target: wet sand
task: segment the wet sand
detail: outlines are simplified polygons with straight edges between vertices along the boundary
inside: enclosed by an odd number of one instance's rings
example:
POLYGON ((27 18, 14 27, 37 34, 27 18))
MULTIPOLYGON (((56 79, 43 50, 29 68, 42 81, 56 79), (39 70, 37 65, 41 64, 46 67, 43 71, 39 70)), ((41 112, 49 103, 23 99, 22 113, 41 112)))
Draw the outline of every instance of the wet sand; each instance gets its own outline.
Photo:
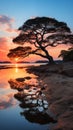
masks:
POLYGON ((55 115, 57 120, 57 124, 53 127, 53 130, 73 130, 73 63, 71 62, 67 63, 63 63, 55 65, 44 65, 36 67, 33 66, 28 69, 29 74, 30 73, 33 73, 37 75, 38 77, 39 82, 45 87, 44 92, 46 96, 49 106, 51 112, 55 115))

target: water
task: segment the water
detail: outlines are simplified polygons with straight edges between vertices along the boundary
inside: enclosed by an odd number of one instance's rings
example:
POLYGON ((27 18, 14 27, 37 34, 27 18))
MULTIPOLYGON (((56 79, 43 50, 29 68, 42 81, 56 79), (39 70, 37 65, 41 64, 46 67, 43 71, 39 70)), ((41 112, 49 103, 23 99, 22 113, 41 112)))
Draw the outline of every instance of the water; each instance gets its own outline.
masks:
POLYGON ((52 126, 54 121, 49 117, 47 115, 44 110, 46 110, 48 105, 47 101, 44 99, 42 99, 44 94, 43 93, 40 97, 38 93, 40 90, 40 85, 39 87, 35 87, 38 86, 38 83, 35 75, 27 73, 26 69, 27 65, 20 65, 20 67, 19 68, 17 64, 15 65, 5 65, 5 64, 0 66, 1 70, 0 68, 0 130, 38 130, 50 130, 52 126), (22 89, 19 90, 18 87, 22 88, 22 89), (25 89, 23 90, 23 88, 25 85, 25 89), (22 92, 24 91, 24 93, 22 92), (39 98, 37 97, 39 96, 39 98))

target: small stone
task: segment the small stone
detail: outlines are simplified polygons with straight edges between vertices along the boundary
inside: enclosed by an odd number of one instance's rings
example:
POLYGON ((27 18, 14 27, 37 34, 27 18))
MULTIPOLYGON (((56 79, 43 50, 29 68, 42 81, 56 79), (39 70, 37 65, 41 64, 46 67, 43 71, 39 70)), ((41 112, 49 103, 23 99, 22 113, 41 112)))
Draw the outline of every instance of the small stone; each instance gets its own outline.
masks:
POLYGON ((48 102, 45 100, 43 100, 43 103, 48 105, 48 102))
POLYGON ((45 94, 42 93, 42 97, 45 97, 45 94))
POLYGON ((33 100, 32 103, 35 104, 37 103, 37 100, 33 100))
POLYGON ((25 88, 27 91, 30 87, 29 86, 25 86, 25 88))
POLYGON ((31 96, 27 96, 25 99, 27 100, 31 98, 31 96))
POLYGON ((42 99, 38 99, 38 104, 41 105, 42 105, 42 99))
POLYGON ((23 78, 26 78, 24 79, 30 80, 32 78, 29 76, 23 78))
POLYGON ((38 107, 38 111, 41 112, 45 109, 42 107, 38 107))
POLYGON ((45 90, 45 87, 42 87, 41 90, 45 90))
POLYGON ((44 107, 46 110, 48 108, 48 104, 45 104, 44 107))
POLYGON ((25 79, 23 78, 16 78, 16 81, 21 82, 25 81, 25 79))

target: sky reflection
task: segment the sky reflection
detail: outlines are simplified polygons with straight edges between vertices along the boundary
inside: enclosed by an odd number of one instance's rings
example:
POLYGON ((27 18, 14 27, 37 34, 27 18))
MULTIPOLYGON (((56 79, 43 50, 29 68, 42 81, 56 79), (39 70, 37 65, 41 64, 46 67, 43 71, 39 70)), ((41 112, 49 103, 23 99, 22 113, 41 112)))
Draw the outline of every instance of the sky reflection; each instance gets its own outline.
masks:
MULTIPOLYGON (((0 79, 0 109, 5 109, 9 107, 14 106, 16 104, 16 100, 15 100, 13 95, 15 94, 16 90, 12 90, 10 87, 9 83, 7 82, 11 79, 14 79, 22 77, 23 78, 28 76, 30 75, 26 72, 25 68, 19 68, 18 64, 16 64, 15 63, 14 68, 5 69, 1 69, 0 72, 0 76, 1 74, 0 79)), ((33 73, 32 75, 31 73, 31 77, 34 77, 33 73)), ((26 81, 27 83, 27 80, 26 81)))
POLYGON ((16 101, 13 96, 16 91, 11 89, 9 83, 7 82, 11 79, 13 79, 26 76, 27 75, 28 75, 25 70, 26 69, 21 68, 23 69, 18 68, 18 66, 16 63, 14 68, 6 69, 1 69, 0 72, 0 76, 1 74, 0 79, 0 110, 8 108, 15 105, 16 103, 16 101))
MULTIPOLYGON (((35 75, 27 73, 25 68, 19 68, 17 63, 14 68, 2 69, 0 71, 0 76, 1 74, 0 81, 0 123, 1 121, 0 128, 1 130, 5 130, 5 129, 9 130, 10 129, 14 130, 16 129, 20 130, 20 129, 24 130, 25 129, 32 130, 36 129, 35 130, 39 129, 40 130, 46 130, 51 127, 52 127, 52 125, 54 121, 50 116, 46 117, 47 115, 45 114, 44 116, 43 113, 41 111, 42 109, 46 109, 44 110, 48 109, 44 107, 48 107, 48 104, 43 105, 41 99, 39 100, 38 98, 38 103, 37 105, 36 93, 34 96, 34 92, 38 91, 40 94, 41 90, 40 93, 39 90, 40 88, 36 89, 38 88, 37 87, 38 83, 35 75), (18 90, 14 88, 14 89, 12 88, 10 83, 8 82, 10 81, 15 81, 12 83, 15 83, 17 88, 19 85, 20 89, 22 85, 23 88, 25 83, 26 84, 25 89, 26 87, 25 92, 26 94, 30 94, 30 96, 33 95, 33 97, 32 101, 30 104, 29 96, 24 97, 28 100, 25 102, 23 102, 23 97, 20 102, 17 98, 14 97, 20 96, 19 95, 18 90), (29 111, 25 109, 26 106, 26 109, 28 104, 29 111), (40 113, 40 118, 38 118, 39 116, 40 113), (39 105, 39 101, 41 101, 40 103, 39 105), (34 115, 33 117, 33 113, 34 111, 34 115), (47 119, 45 121, 45 118, 47 119), (52 119, 52 121, 49 120, 52 119), (29 86, 29 91, 28 89, 29 86), (40 105, 42 106, 37 106, 40 105), (32 110, 31 108, 32 105, 32 110), (27 93, 26 91, 27 89, 27 93), (38 114, 37 112, 38 110, 38 114), (42 121, 41 119, 42 117, 42 121), (50 123, 51 121, 52 123, 50 123)), ((24 92, 20 90, 19 88, 20 95, 24 92)), ((40 85, 38 86, 40 87, 40 85)), ((13 84, 12 85, 13 87, 13 84)))
POLYGON ((15 105, 16 103, 16 102, 13 97, 13 93, 11 93, 7 95, 1 95, 0 93, 0 98, 1 96, 0 101, 0 110, 8 108, 15 105))

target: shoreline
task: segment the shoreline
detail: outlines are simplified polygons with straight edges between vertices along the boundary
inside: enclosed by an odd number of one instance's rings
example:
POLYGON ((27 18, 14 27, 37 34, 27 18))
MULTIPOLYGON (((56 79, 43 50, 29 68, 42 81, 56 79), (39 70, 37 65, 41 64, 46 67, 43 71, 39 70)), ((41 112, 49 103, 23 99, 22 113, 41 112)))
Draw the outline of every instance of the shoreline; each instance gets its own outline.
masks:
POLYGON ((33 73, 38 76, 39 83, 41 81, 43 86, 45 87, 44 93, 45 93, 47 101, 48 101, 50 110, 56 117, 57 119, 57 125, 53 127, 53 130, 72 130, 73 128, 73 63, 71 62, 66 63, 53 65, 43 65, 35 67, 33 66, 28 68, 27 71, 29 73, 33 73))
MULTIPOLYGON (((55 125, 50 129, 53 130, 72 130, 73 128, 73 62, 62 62, 62 63, 51 65, 50 64, 35 66, 33 65, 24 67, 22 68, 26 68, 27 73, 30 73, 36 75, 39 85, 40 89, 41 87, 41 93, 42 91, 45 95, 45 97, 49 105, 48 107, 47 114, 53 117, 54 120, 57 121, 55 125)), ((15 79, 19 82, 20 79, 21 83, 23 82, 23 77, 22 77, 15 79)), ((4 66, 4 68, 2 66, 2 70, 3 69, 11 69, 4 66)))

